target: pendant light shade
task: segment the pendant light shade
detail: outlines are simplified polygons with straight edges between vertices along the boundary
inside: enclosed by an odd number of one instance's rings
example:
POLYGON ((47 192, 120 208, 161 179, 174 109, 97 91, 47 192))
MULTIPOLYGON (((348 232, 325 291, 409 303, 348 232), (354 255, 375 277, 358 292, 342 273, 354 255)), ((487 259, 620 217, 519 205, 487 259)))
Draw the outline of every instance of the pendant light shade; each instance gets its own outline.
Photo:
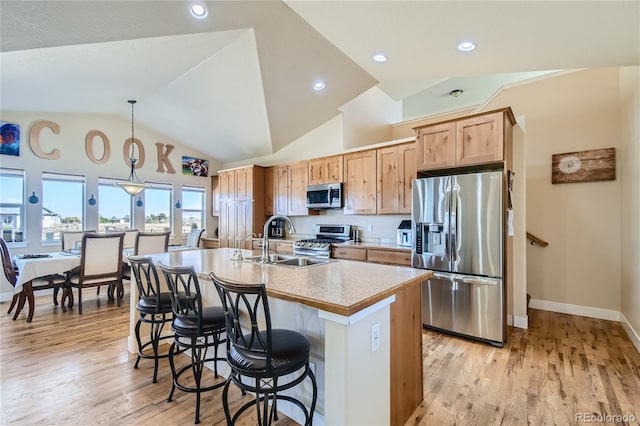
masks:
POLYGON ((131 128, 132 132, 131 141, 131 152, 129 160, 131 169, 130 170, 130 174, 127 181, 114 183, 115 185, 121 188, 130 195, 137 195, 145 189, 149 187, 149 185, 141 183, 137 178, 135 172, 135 167, 137 160, 134 155, 135 142, 134 135, 134 108, 135 100, 127 100, 131 105, 131 128))

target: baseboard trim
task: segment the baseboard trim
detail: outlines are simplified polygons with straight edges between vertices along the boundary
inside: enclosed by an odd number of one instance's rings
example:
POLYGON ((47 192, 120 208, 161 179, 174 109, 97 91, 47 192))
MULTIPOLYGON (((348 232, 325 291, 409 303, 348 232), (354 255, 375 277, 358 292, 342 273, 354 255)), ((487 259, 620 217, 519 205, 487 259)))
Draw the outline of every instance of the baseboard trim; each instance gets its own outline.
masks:
POLYGON ((518 316, 514 315, 513 320, 513 326, 517 328, 526 329, 528 329, 528 316, 518 316))
POLYGON ((531 299, 529 306, 530 308, 556 312, 582 316, 613 321, 620 321, 621 313, 617 311, 599 308, 570 304, 535 299, 531 299))
POLYGON ((626 318, 623 313, 620 313, 620 321, 627 334, 634 345, 640 353, 640 333, 633 329, 633 328, 626 318))

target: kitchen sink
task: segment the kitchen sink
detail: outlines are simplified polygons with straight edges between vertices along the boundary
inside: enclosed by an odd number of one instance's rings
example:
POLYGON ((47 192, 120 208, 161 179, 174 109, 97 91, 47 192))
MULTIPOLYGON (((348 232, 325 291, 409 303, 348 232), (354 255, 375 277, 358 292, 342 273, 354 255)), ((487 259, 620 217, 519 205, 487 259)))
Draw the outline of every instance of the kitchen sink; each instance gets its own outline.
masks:
POLYGON ((325 264, 330 262, 333 260, 322 258, 297 257, 289 259, 277 261, 276 265, 302 267, 325 264))
MULTIPOLYGON (((270 254, 269 257, 269 261, 267 264, 275 266, 281 266, 295 269, 329 263, 335 261, 330 259, 322 258, 303 257, 290 255, 270 254)), ((262 263, 262 256, 251 256, 243 258, 243 261, 255 263, 262 263)))

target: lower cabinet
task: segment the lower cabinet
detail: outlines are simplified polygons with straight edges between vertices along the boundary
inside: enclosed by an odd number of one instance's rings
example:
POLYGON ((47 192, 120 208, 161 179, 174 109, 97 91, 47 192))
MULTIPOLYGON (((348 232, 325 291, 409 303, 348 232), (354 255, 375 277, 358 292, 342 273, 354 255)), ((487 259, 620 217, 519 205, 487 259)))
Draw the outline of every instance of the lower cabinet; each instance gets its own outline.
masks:
POLYGON ((369 263, 378 263, 402 266, 411 266, 411 252, 407 250, 397 250, 367 247, 354 247, 337 245, 332 247, 331 252, 331 257, 338 259, 365 261, 369 263))
POLYGON ((220 246, 220 240, 216 238, 212 238, 204 237, 201 239, 203 247, 203 248, 208 249, 219 248, 220 246))

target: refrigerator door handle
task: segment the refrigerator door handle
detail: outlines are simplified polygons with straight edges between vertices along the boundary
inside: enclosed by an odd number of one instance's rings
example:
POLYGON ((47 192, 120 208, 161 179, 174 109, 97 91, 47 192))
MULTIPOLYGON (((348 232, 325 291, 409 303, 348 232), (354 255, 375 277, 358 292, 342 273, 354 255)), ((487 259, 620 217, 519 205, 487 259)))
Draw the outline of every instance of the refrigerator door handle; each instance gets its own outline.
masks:
POLYGON ((461 276, 463 277, 460 280, 460 281, 467 284, 478 285, 486 285, 497 286, 502 280, 498 279, 483 277, 461 276))
MULTIPOLYGON (((458 251, 459 247, 458 224, 459 218, 459 214, 458 210, 459 206, 459 195, 458 193, 459 189, 458 182, 455 176, 451 176, 451 194, 450 215, 450 237, 451 245, 450 250, 452 262, 457 263, 459 259, 458 251)), ((451 269, 454 270, 455 266, 451 269)))

